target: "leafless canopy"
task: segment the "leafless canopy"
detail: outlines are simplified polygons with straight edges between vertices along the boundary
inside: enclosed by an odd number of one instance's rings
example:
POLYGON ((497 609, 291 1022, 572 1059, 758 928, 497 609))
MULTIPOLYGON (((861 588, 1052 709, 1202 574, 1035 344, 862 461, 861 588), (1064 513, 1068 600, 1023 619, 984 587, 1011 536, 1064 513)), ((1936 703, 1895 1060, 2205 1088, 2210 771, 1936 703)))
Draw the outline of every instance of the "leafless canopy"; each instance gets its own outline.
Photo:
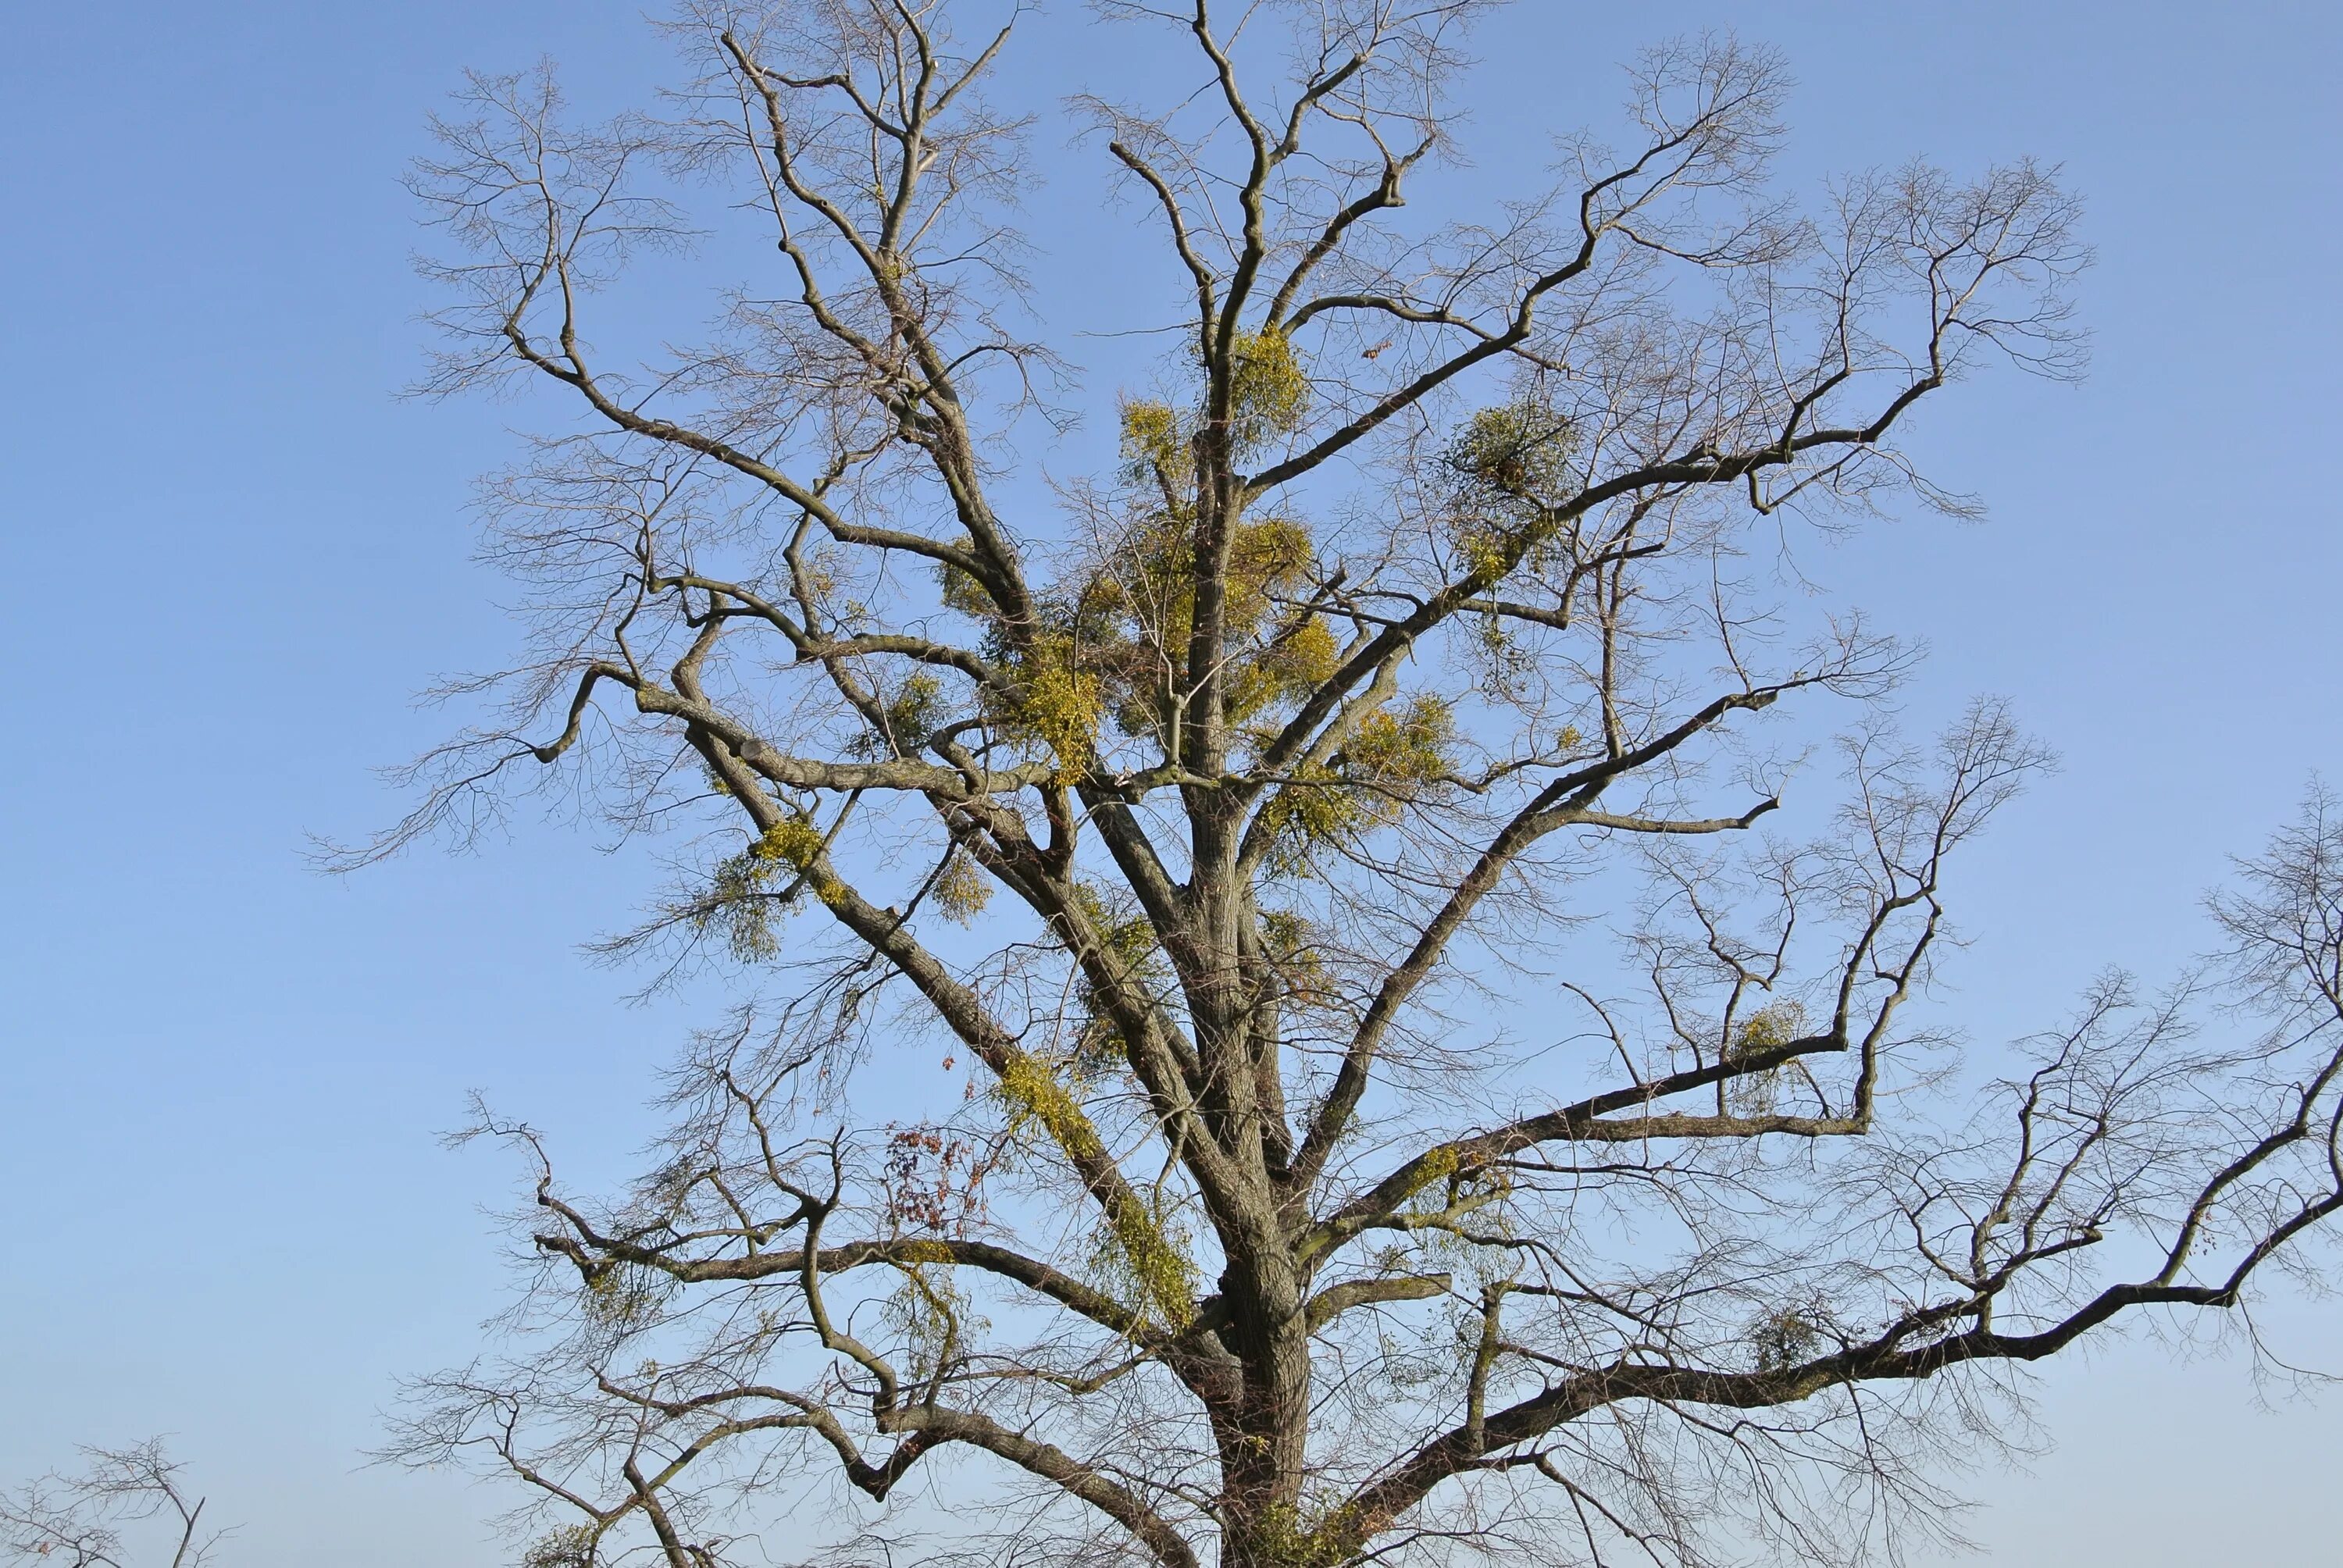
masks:
POLYGON ((85 1470, 75 1475, 49 1475, 0 1499, 0 1557, 9 1563, 46 1568, 131 1568, 143 1563, 168 1563, 170 1568, 199 1568, 208 1561, 226 1533, 202 1527, 206 1499, 189 1496, 181 1464, 169 1459, 159 1439, 123 1448, 84 1450, 85 1470), (142 1556, 125 1543, 124 1527, 156 1547, 142 1556))
POLYGON ((521 1351, 421 1384, 397 1452, 509 1466, 534 1496, 529 1563, 757 1562, 828 1533, 848 1556, 1299 1568, 1505 1550, 1544 1561, 1696 1563, 1764 1541, 1807 1557, 1861 1556, 1938 1510, 1944 1465, 1987 1441, 2006 1372, 2139 1308, 2226 1308, 2338 1205, 2337 829, 2322 818, 2281 841, 2220 912, 2267 1033, 2203 1049, 2181 993, 2144 1001, 2113 980, 1999 1084, 1905 1018, 1942 945, 1946 865, 2044 758, 1992 704, 1916 749, 1877 719, 1906 656, 1790 578, 1783 545, 1902 495, 1946 505, 1897 446, 1907 415, 1976 367, 2076 368, 2063 288, 2082 262, 2070 197, 2025 163, 1965 179, 1920 165, 1841 180, 1810 213, 1773 192, 1783 73, 1768 54, 1714 39, 1655 49, 1631 71, 1623 142, 1564 141, 1550 185, 1473 222, 1418 216, 1456 126, 1447 95, 1479 0, 1097 5, 1165 98, 1046 105, 1114 186, 1129 329, 1161 332, 1156 383, 1119 396, 1120 456, 1085 480, 1040 471, 1082 411, 1069 326, 1021 293, 1025 120, 998 106, 1028 15, 940 0, 704 4, 671 25, 694 73, 658 115, 573 127, 548 75, 476 79, 415 186, 444 230, 447 348, 431 389, 535 385, 571 409, 490 492, 493 549, 535 592, 528 661, 475 687, 508 716, 425 759, 417 811, 376 849, 479 823, 546 781, 680 849, 674 900, 613 950, 739 967, 756 998, 677 1068, 663 1154, 636 1191, 600 1203, 558 1182, 534 1132, 484 1117, 539 1161, 521 1351), (703 266, 741 276, 704 347, 639 311, 703 266), (1841 729, 1842 805, 1774 818, 1805 756, 1801 711, 1841 729), (934 1476, 1007 1530, 905 1504, 934 1476), (1967 1122, 1926 1110, 1929 1075, 1962 1084, 1967 1122))

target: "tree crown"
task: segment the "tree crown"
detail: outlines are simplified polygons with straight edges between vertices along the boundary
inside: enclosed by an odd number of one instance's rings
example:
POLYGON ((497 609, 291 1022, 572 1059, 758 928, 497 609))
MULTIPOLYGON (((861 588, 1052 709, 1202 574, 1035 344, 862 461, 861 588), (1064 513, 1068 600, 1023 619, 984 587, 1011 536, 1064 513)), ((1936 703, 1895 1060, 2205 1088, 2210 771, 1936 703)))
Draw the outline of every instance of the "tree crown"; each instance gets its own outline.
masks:
POLYGON ((697 71, 663 116, 569 127, 549 76, 476 79, 415 186, 452 240, 436 392, 530 379, 583 414, 490 486, 496 551, 538 589, 531 657, 500 681, 506 717, 424 760, 421 805, 378 849, 495 811, 519 777, 587 779, 623 823, 702 829, 673 902, 620 943, 738 960, 763 992, 686 1058, 659 1168, 613 1203, 537 1184, 545 1359, 427 1382, 402 1452, 492 1452, 569 1516, 530 1561, 717 1563, 748 1496, 825 1474, 882 1502, 933 1456, 984 1455, 1061 1555, 1307 1568, 1576 1533, 1585 1548, 1697 1563, 1733 1519, 1800 1551, 1865 1544, 1827 1522, 1923 1503, 1939 1408, 1897 1389, 1989 1387, 1962 1370, 2038 1358, 2132 1305, 2230 1303, 2247 1272, 2333 1208, 2334 936, 2284 946, 2333 895, 2303 837, 2275 852, 2267 886, 2309 899, 2234 907, 2271 1000, 2316 1025, 2229 1055, 2187 1048, 2179 1012, 2111 984, 1960 1132, 1885 1118, 1927 1040, 1899 1021, 1942 943, 1945 865, 2046 756, 1990 703, 1916 751, 1875 720, 1907 655, 1852 617, 1779 589, 1769 538, 1933 489, 1896 444, 1912 409, 1989 360, 2071 373, 2075 203, 2032 164, 1959 180, 1923 165, 1844 180, 1805 214, 1768 183, 1784 77, 1772 55, 1718 39, 1659 48, 1633 68, 1625 146, 1566 142, 1554 185, 1477 222, 1410 225, 1406 200, 1446 146, 1471 0, 1320 0, 1224 17, 1207 4, 1096 7, 1179 45, 1197 91, 1165 109, 1074 99, 1125 199, 1135 322, 1173 335, 1154 389, 1090 400, 1019 281, 1022 122, 984 97, 1028 17, 1009 8, 960 40, 964 5, 830 0, 769 9, 696 3, 672 26, 697 71), (633 256, 689 238, 689 197, 717 189, 771 249, 708 343, 630 367, 605 361, 586 324, 633 256), (1854 705, 1838 816, 1807 840, 1765 836, 1797 758, 1765 710, 1831 698, 1854 705), (1118 438, 1113 462, 1036 510, 1035 433, 1088 403, 1118 438), (2187 1131, 2179 1107, 2280 1059, 2310 1062, 2244 1132, 2187 1131), (907 1124, 900 1073, 915 1042, 965 1065, 965 1097, 907 1124), (2097 1284, 2081 1260, 2113 1234, 2151 1238, 2147 1276, 2097 1284), (1576 933, 1592 920, 1628 961, 1598 965, 1576 933))

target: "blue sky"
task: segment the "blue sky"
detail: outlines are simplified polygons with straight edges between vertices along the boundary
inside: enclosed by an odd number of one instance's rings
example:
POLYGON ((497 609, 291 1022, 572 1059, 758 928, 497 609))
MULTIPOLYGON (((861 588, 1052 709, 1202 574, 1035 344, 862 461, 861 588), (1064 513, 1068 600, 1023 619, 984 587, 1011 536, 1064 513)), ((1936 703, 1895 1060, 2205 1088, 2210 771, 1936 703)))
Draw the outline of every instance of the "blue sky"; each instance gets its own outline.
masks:
MULTIPOLYGON (((629 6, 414 1, 396 6, 136 4, 20 8, 0 58, 0 457, 5 459, 0 802, 0 1097, 13 1121, 0 1160, 13 1239, 0 1296, 0 1478, 61 1461, 72 1443, 169 1432, 243 1535, 249 1565, 499 1563, 478 1523, 501 1494, 360 1466, 397 1376, 464 1357, 499 1298, 498 1161, 436 1146, 476 1087, 558 1130, 577 1169, 617 1171, 646 1131, 649 1070, 713 998, 626 1005, 639 977, 595 967, 578 944, 621 920, 658 869, 577 825, 528 820, 474 857, 417 854, 348 880, 320 878, 303 860, 306 834, 359 835, 398 809, 369 769, 418 749, 448 722, 409 703, 434 673, 492 662, 509 639, 496 580, 469 564, 468 480, 505 452, 512 407, 398 402, 425 347, 413 207, 396 179, 458 70, 558 59, 588 106, 611 106, 659 75, 665 50, 629 6)), ((1987 1041, 2043 1023, 2104 962, 2158 973, 2204 941, 2195 899, 2288 810, 2312 770, 2340 776, 2332 611, 2343 561, 2329 478, 2343 214, 2331 99, 2343 11, 2314 5, 1523 4, 1483 35, 1468 192, 1497 193, 1522 138, 1605 118, 1616 95, 1610 65, 1656 36, 1720 25, 1784 48, 1797 75, 1792 176, 1926 154, 1961 169, 2026 152, 2065 163, 2102 260, 2082 288, 2096 368, 2079 389, 1986 376, 1926 418, 1917 440, 1938 476, 1991 503, 1981 525, 1916 517, 1884 523, 1813 566, 1860 605, 1935 650, 1909 703, 1923 719, 1980 690, 2007 694, 2066 764, 2002 823, 1969 869, 1966 953, 1939 1011, 1987 1041)), ((2257 1408, 2245 1366, 2143 1342, 2100 1351, 2041 1384, 2051 1453, 2028 1474, 1976 1476, 1974 1531, 2005 1565, 2309 1559, 2330 1539, 2322 1503, 2343 1449, 2343 1402, 2257 1408)), ((1041 136, 1041 272, 1071 315, 1108 304, 1080 266, 1104 181, 1098 156, 1041 136)), ((1114 49, 1056 0, 1021 66, 1071 89, 1112 80, 1114 49)), ((2314 1356, 2340 1326, 2333 1306, 2278 1304, 2269 1319, 2281 1345, 2314 1356)))

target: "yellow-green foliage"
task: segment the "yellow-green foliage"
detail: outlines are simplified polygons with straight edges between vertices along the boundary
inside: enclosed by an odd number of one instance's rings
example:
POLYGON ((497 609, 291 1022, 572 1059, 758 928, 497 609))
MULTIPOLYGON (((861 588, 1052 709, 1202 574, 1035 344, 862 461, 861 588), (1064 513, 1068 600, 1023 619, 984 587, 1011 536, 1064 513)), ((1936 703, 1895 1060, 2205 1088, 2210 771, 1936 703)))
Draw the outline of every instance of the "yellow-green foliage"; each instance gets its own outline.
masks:
POLYGON ((1727 1053, 1728 1060, 1750 1057, 1773 1051, 1798 1038, 1805 1029, 1805 1013, 1803 1004, 1792 998, 1773 1001, 1751 1013, 1741 1026, 1727 1053))
MULTIPOLYGON (((1108 678, 1111 710, 1127 734, 1169 733, 1168 691, 1178 685, 1193 625, 1194 528, 1198 516, 1195 441, 1201 415, 1157 399, 1127 399, 1121 407, 1123 477, 1140 489, 1141 514, 1080 597, 1078 612, 1097 666, 1108 678)), ((1229 520, 1223 587, 1224 700, 1229 719, 1239 724, 1277 702, 1313 689, 1331 674, 1336 658, 1333 634, 1321 620, 1282 613, 1274 601, 1308 583, 1316 555, 1309 528, 1292 518, 1229 520)), ((1308 407, 1311 386, 1289 340, 1282 334, 1239 332, 1232 346, 1229 444, 1239 454, 1298 427, 1308 407)))
POLYGON ((1038 638, 1030 655, 1021 661, 1021 684, 1015 718, 1015 725, 1040 740, 1059 762, 1057 777, 1061 782, 1076 775, 1086 765, 1097 738, 1103 708, 1103 694, 1099 676, 1079 666, 1072 639, 1061 636, 1038 638))
POLYGON ((1317 930, 1304 916, 1290 911, 1264 908, 1259 914, 1262 944, 1267 960, 1276 974, 1285 998, 1302 1006, 1322 1005, 1332 998, 1329 978, 1317 949, 1317 930))
POLYGON ((991 894, 991 881, 970 856, 957 848, 950 852, 933 881, 930 896, 939 912, 958 925, 970 925, 988 904, 991 894))
POLYGON ((1413 1181, 1414 1191, 1420 1191, 1433 1183, 1455 1174, 1460 1168, 1460 1158, 1453 1147, 1443 1145, 1430 1151, 1417 1166, 1413 1181))
MULTIPOLYGON (((1727 1066, 1768 1054, 1794 1041, 1806 1031, 1806 1016, 1803 1005, 1793 998, 1773 1001, 1751 1013, 1727 1041, 1721 1057, 1727 1066)), ((1783 1069, 1777 1066, 1743 1072, 1732 1080, 1728 1094, 1729 1108, 1739 1115, 1769 1115, 1775 1110, 1783 1069)))
POLYGON ((1366 818, 1338 769, 1331 768, 1299 769, 1295 779, 1280 788, 1261 809, 1264 825, 1276 838, 1270 869, 1282 876, 1305 869, 1311 850, 1319 844, 1331 842, 1358 829, 1366 818))
POLYGON ((1554 506, 1567 498, 1573 481, 1569 462, 1575 438, 1568 421, 1541 397, 1527 396, 1474 413, 1457 434, 1448 452, 1448 462, 1464 484, 1482 492, 1533 506, 1554 506))
POLYGON ((1315 548, 1308 528, 1294 519, 1274 517, 1240 524, 1232 538, 1225 588, 1230 636, 1255 642, 1258 650, 1233 661, 1227 681, 1226 709, 1231 722, 1241 724, 1276 703, 1306 696, 1333 674, 1338 652, 1332 632, 1322 618, 1312 617, 1296 623, 1280 615, 1273 596, 1292 594, 1307 583, 1315 548))
POLYGON ((1258 658, 1242 668, 1258 696, 1240 704, 1232 695, 1232 707, 1238 722, 1273 699, 1304 698, 1334 675, 1339 650, 1332 630, 1322 618, 1312 618, 1266 648, 1258 658))
POLYGON ((842 886, 825 863, 826 845, 823 836, 809 816, 798 815, 781 820, 767 829, 747 853, 751 859, 771 869, 771 874, 778 876, 784 868, 794 869, 826 904, 835 904, 842 893, 842 886))
POLYGON ((1456 546, 1469 571, 1492 581, 1543 545, 1553 525, 1547 510, 1566 499, 1574 487, 1569 460, 1576 440, 1568 421, 1541 397, 1531 394, 1474 414, 1457 433, 1445 457, 1457 479, 1451 524, 1456 546))
POLYGON ((1273 330, 1261 333, 1239 331, 1233 337, 1231 373, 1231 444, 1238 452, 1252 450, 1277 436, 1290 433, 1299 427, 1308 406, 1312 387, 1286 335, 1273 330))
POLYGON ((1817 1315, 1787 1308, 1763 1314, 1753 1326, 1750 1338, 1759 1371, 1779 1373, 1812 1358, 1823 1344, 1828 1324, 1817 1315))
POLYGON ((906 755, 917 752, 930 733, 936 728, 942 707, 943 684, 935 674, 918 669, 907 677, 881 706, 879 730, 860 738, 860 748, 867 755, 906 755))
MULTIPOLYGON (((1232 338, 1229 371, 1230 410, 1227 438, 1232 451, 1241 456, 1300 427, 1308 409, 1312 387, 1289 337, 1279 331, 1253 332, 1240 329, 1232 338)), ((1137 484, 1155 483, 1175 493, 1188 489, 1195 477, 1192 447, 1200 413, 1185 414, 1161 399, 1124 399, 1121 408, 1121 453, 1126 477, 1137 484)))
POLYGON ((1332 1568, 1349 1560, 1359 1546, 1360 1513, 1355 1504, 1346 1503, 1314 1509, 1281 1503, 1265 1509, 1251 1529, 1251 1555, 1257 1561, 1278 1564, 1280 1568, 1332 1568))
POLYGON ((1444 1145, 1430 1151, 1409 1174, 1405 1199, 1416 1213, 1436 1215, 1448 1208, 1454 1197, 1454 1190, 1462 1177, 1471 1174, 1464 1171, 1455 1149, 1444 1145))
POLYGON ((1192 455, 1188 444, 1190 437, 1178 413, 1167 403, 1157 400, 1125 399, 1121 407, 1121 450, 1127 479, 1135 484, 1158 483, 1176 494, 1187 491, 1193 480, 1192 455))
POLYGON ((592 1568, 596 1563, 599 1532, 593 1524, 559 1527, 528 1545, 521 1559, 521 1568, 592 1568))
MULTIPOLYGON (((1419 696, 1396 711, 1387 707, 1378 709, 1360 719, 1342 752, 1349 777, 1396 785, 1421 785, 1444 776, 1452 767, 1446 751, 1455 739, 1453 709, 1446 699, 1433 696, 1419 696)), ((1389 817, 1397 817, 1397 804, 1387 804, 1389 817)))
POLYGON ((673 1283, 666 1275, 631 1265, 608 1264, 598 1267, 584 1278, 580 1304, 587 1316, 601 1326, 621 1329, 637 1328, 651 1321, 672 1294, 673 1283))
POLYGON ((1455 738, 1453 709, 1444 699, 1421 695, 1395 709, 1385 705, 1355 720, 1349 740, 1326 767, 1303 771, 1300 779, 1281 788, 1262 809, 1267 826, 1279 837, 1272 869, 1288 875, 1305 867, 1312 847, 1397 822, 1407 801, 1453 772, 1448 751, 1455 738))
MULTIPOLYGON (((1153 964, 1159 945, 1155 929, 1144 916, 1128 909, 1120 911, 1098 888, 1079 880, 1072 885, 1073 903, 1104 950, 1111 968, 1130 983, 1145 989, 1160 978, 1153 964)), ((1076 1064, 1087 1073, 1122 1060, 1129 1042, 1087 973, 1080 980, 1077 995, 1083 1020, 1075 1051, 1076 1064)))
POLYGON ((1024 1051, 1011 1050, 998 1072, 997 1091, 1011 1111, 1011 1131, 1014 1133, 1027 1121, 1038 1123, 1060 1149, 1079 1165, 1102 1157, 1105 1150, 1090 1121, 1049 1065, 1041 1059, 1024 1051))
POLYGON ((775 957, 779 948, 772 924, 774 900, 766 888, 765 869, 746 853, 721 861, 714 871, 709 893, 692 917, 694 929, 719 933, 734 957, 743 963, 761 962, 775 957))
MULTIPOLYGON (((940 562, 937 568, 941 599, 948 608, 974 618, 984 619, 993 611, 990 595, 973 576, 948 562, 940 562)), ((965 535, 957 543, 964 549, 972 543, 965 535)))
MULTIPOLYGON (((1187 517, 1159 509, 1143 517, 1108 555, 1081 596, 1078 612, 1089 647, 1089 661, 1104 678, 1109 708, 1124 733, 1168 736, 1172 719, 1168 694, 1181 684, 1194 614, 1193 528, 1187 517)), ((1309 529, 1298 519, 1277 516, 1238 521, 1230 531, 1222 587, 1223 699, 1229 720, 1237 725, 1313 690, 1333 672, 1338 652, 1332 630, 1317 616, 1298 617, 1277 601, 1297 596, 1311 582, 1316 550, 1309 529)))
POLYGON ((743 850, 717 864, 709 892, 691 917, 695 929, 720 933, 735 957, 747 963, 774 958, 779 949, 771 917, 787 911, 799 887, 810 887, 826 903, 836 901, 843 888, 823 864, 823 835, 809 818, 794 815, 772 826, 743 850))
POLYGON ((914 1239, 891 1246, 890 1252, 890 1259, 905 1265, 948 1264, 954 1261, 952 1250, 942 1241, 930 1239, 914 1239))
MULTIPOLYGON (((1060 760, 1061 781, 1086 765, 1102 719, 1111 717, 1123 734, 1169 740, 1182 711, 1173 694, 1182 689, 1193 628, 1199 436, 1203 409, 1153 398, 1126 398, 1120 407, 1121 477, 1130 487, 1128 527, 1089 577, 1057 604, 1041 607, 1038 638, 1004 623, 975 579, 949 565, 939 569, 945 606, 990 624, 990 652, 1015 671, 1015 695, 986 694, 987 709, 1007 735, 1039 740, 1060 760)), ((1279 605, 1312 582, 1317 558, 1310 529, 1292 518, 1224 518, 1222 699, 1228 720, 1238 725, 1322 685, 1336 667, 1336 635, 1322 619, 1279 605)), ((1308 408, 1311 383, 1291 344, 1281 333, 1238 333, 1232 347, 1228 442, 1238 452, 1298 428, 1308 408)))
POLYGON ((1122 1205, 1101 1225, 1092 1254, 1092 1272, 1107 1291, 1135 1311, 1158 1322, 1173 1327, 1183 1325, 1191 1315, 1198 1275, 1184 1248, 1175 1243, 1162 1217, 1147 1214, 1134 1203, 1122 1205))
POLYGON ((897 1264, 901 1282, 882 1304, 882 1317, 902 1344, 912 1377, 925 1379, 958 1355, 969 1309, 969 1299, 953 1285, 949 1272, 928 1262, 901 1258, 897 1264))
POLYGON ((1313 543, 1307 527, 1292 518, 1273 516, 1241 522, 1231 537, 1226 593, 1232 610, 1249 622, 1268 610, 1267 596, 1273 591, 1290 590, 1304 581, 1313 556, 1313 543))
POLYGON ((1142 916, 1119 911, 1108 894, 1091 882, 1077 880, 1072 885, 1073 900, 1105 947, 1126 969, 1135 968, 1154 950, 1156 940, 1152 925, 1142 916))
MULTIPOLYGON (((1193 1266, 1183 1249, 1173 1242, 1160 1217, 1148 1215, 1131 1200, 1117 1205, 1103 1223, 1094 1261, 1101 1272, 1129 1286, 1129 1304, 1170 1323, 1184 1322, 1192 1307, 1195 1278, 1193 1266)), ((1070 1160, 1080 1166, 1104 1160, 1108 1154, 1091 1122, 1050 1064, 1031 1053, 1012 1050, 1000 1065, 995 1091, 1010 1110, 1011 1136, 1024 1124, 1038 1124, 1070 1160)))

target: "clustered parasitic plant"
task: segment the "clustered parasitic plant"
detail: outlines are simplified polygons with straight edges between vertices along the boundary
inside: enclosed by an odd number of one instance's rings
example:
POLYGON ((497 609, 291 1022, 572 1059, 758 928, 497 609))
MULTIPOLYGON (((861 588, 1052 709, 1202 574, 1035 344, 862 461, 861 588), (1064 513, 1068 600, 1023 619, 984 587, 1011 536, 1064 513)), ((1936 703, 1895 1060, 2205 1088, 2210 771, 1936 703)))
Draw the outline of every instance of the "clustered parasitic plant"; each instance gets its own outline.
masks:
POLYGON ((377 849, 480 821, 527 780, 567 780, 633 829, 696 825, 675 901, 620 943, 740 966, 758 996, 681 1062, 659 1167, 618 1201, 591 1202, 540 1166, 524 1349, 419 1385, 397 1452, 423 1462, 484 1454, 532 1489, 536 1568, 648 1558, 682 1568, 834 1546, 854 1562, 922 1527, 917 1558, 1297 1568, 1499 1550, 1548 1561, 1712 1561, 1720 1542, 1852 1557, 1929 1508, 1997 1377, 2140 1307, 2223 1307, 2338 1207, 2336 833, 2320 819, 2280 841, 2223 913, 2269 1034, 2213 1050, 2113 981, 1956 1126, 1904 1094, 1956 1062, 1902 1020, 1941 945, 1945 864, 2043 759, 1989 703, 1915 753, 1877 722, 1906 655, 1775 573, 1779 540, 1929 487, 1896 443, 1912 409, 1989 360, 2068 374, 2073 203, 2026 164, 1961 182, 1924 166, 1845 180, 1808 216, 1772 192, 1782 73, 1767 54, 1715 40, 1655 50, 1631 73, 1630 144, 1564 143, 1558 184, 1472 222, 1408 206, 1455 129, 1446 95, 1479 0, 1297 0, 1223 16, 1205 0, 1099 0, 1113 47, 1168 83, 1165 112, 1073 100, 1125 201, 1105 216, 1133 327, 1165 331, 1154 387, 1099 406, 1119 445, 1094 479, 1043 482, 1039 461, 1083 396, 1020 283, 1028 259, 1006 220, 1030 169, 1021 122, 991 104, 1029 15, 941 0, 694 1, 672 25, 696 72, 659 115, 571 128, 548 77, 478 78, 416 186, 456 246, 427 269, 451 292, 436 392, 515 382, 552 389, 581 416, 491 486, 495 554, 537 587, 530 661, 498 679, 512 716, 426 759, 422 804, 377 849), (750 235, 714 342, 628 359, 588 328, 629 265, 721 264, 750 235), (1841 716, 1845 802, 1769 835, 1802 746, 1795 708, 1841 716), (890 1510, 934 1474, 1003 1527, 890 1510), (848 1527, 773 1521, 837 1483, 848 1527), (712 189, 734 203, 699 236, 683 204, 712 189), (917 1087, 940 1054, 951 1093, 917 1087))

